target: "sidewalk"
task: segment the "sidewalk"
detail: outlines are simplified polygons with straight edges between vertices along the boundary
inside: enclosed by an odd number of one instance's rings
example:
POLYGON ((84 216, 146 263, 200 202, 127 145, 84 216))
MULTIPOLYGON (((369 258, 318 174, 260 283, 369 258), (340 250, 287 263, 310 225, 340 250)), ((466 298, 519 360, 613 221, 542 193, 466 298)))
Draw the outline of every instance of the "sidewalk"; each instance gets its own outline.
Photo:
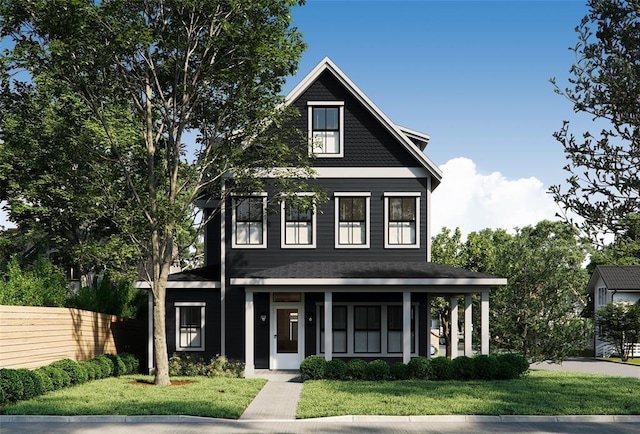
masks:
POLYGON ((299 371, 279 371, 271 372, 267 370, 257 370, 254 377, 268 379, 267 383, 241 415, 240 420, 295 420, 296 416, 297 408, 302 389, 302 382, 299 371))

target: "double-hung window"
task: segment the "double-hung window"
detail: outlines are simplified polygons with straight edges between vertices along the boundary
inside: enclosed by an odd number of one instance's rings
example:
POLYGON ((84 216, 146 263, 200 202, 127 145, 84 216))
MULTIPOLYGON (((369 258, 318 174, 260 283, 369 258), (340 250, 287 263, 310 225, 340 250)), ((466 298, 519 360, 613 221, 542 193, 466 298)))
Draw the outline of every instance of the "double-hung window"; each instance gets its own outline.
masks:
MULTIPOLYGON (((332 331, 333 353, 347 353, 347 306, 333 306, 332 315, 333 329, 332 331)), ((324 307, 320 307, 320 352, 325 353, 324 344, 325 325, 324 318, 324 307)))
POLYGON ((381 306, 354 306, 354 353, 381 353, 381 306))
POLYGON ((370 203, 370 193, 366 192, 350 193, 335 192, 336 210, 335 215, 336 227, 336 235, 335 248, 368 248, 370 241, 369 219, 370 215, 369 207, 370 203))
MULTIPOLYGON (((387 353, 401 353, 403 350, 403 311, 402 306, 387 306, 387 353)), ((415 353, 415 322, 414 307, 411 305, 411 317, 410 321, 411 339, 411 352, 415 353)))
POLYGON ((266 236, 267 227, 266 222, 266 193, 233 198, 233 226, 232 247, 237 248, 263 248, 267 247, 266 236))
POLYGON ((406 192, 401 193, 385 193, 385 248, 420 248, 420 193, 406 192))
POLYGON ((326 101, 314 102, 308 102, 309 115, 309 125, 311 154, 312 153, 320 157, 342 157, 344 152, 343 141, 344 107, 344 102, 326 101))
POLYGON ((290 203, 284 200, 282 203, 282 239, 281 248, 315 248, 316 244, 315 236, 316 218, 314 205, 307 201, 303 201, 299 203, 290 203))
POLYGON ((176 302, 174 305, 175 309, 176 329, 176 351, 204 351, 205 347, 205 302, 176 302))

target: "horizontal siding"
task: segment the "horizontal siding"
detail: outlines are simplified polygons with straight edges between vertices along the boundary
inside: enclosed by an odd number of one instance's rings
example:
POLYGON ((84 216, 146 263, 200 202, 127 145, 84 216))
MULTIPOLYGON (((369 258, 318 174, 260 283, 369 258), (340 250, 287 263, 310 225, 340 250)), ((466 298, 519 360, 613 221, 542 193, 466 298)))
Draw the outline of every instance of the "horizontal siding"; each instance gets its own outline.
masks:
MULTIPOLYGON (((426 181, 422 179, 324 179, 317 181, 326 192, 329 200, 320 206, 317 213, 317 241, 315 249, 281 249, 281 217, 278 205, 268 215, 267 249, 232 249, 230 245, 230 237, 227 237, 227 276, 233 275, 234 269, 263 269, 300 261, 426 261, 426 205, 426 181), (421 192, 420 208, 420 249, 384 249, 384 192, 405 192, 421 192), (333 196, 335 191, 342 192, 371 192, 370 205, 370 249, 335 249, 335 200, 333 196)), ((226 213, 227 228, 232 228, 232 212, 226 213)))
POLYGON ((74 309, 61 308, 12 306, 0 306, 0 368, 33 368, 46 365, 57 360, 68 358, 78 361, 86 360, 105 353, 134 352, 140 357, 136 350, 146 343, 146 326, 144 322, 124 319, 116 316, 74 309))
POLYGON ((296 127, 302 131, 308 131, 308 116, 307 101, 344 101, 344 158, 318 158, 313 161, 313 165, 317 167, 411 167, 419 165, 414 158, 369 111, 338 82, 332 74, 325 72, 292 104, 301 112, 296 127))

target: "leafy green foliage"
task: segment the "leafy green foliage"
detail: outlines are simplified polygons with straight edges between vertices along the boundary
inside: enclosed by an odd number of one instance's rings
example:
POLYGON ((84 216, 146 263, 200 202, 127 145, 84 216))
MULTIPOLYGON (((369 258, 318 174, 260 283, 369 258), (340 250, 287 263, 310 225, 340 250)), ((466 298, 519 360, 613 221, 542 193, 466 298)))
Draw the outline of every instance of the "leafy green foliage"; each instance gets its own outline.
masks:
POLYGON ((324 378, 332 380, 343 380, 347 379, 348 374, 348 370, 347 365, 345 361, 340 359, 332 359, 326 363, 325 373, 324 378))
POLYGON ((477 378, 485 380, 490 380, 494 379, 498 376, 499 370, 499 363, 497 357, 494 355, 476 355, 471 359, 474 361, 477 378))
POLYGON ((408 364, 408 368, 410 377, 416 379, 430 379, 432 376, 431 366, 430 363, 430 359, 420 356, 411 359, 408 364))
POLYGON ((147 295, 141 290, 134 287, 130 280, 125 280, 115 277, 109 272, 105 272, 98 277, 93 285, 81 287, 76 294, 74 294, 66 301, 66 306, 81 309, 126 317, 139 319, 143 318, 146 313, 147 301, 147 295))
POLYGON ((60 368, 55 367, 49 365, 37 369, 45 375, 48 376, 52 383, 52 390, 56 390, 61 389, 70 385, 70 378, 68 374, 60 368))
POLYGON ((0 274, 0 304, 8 305, 63 307, 69 292, 69 283, 61 270, 53 265, 46 259, 37 259, 31 268, 21 267, 15 256, 8 263, 5 275, 0 274))
POLYGON ((410 377, 408 365, 401 362, 396 362, 390 365, 390 375, 391 379, 396 380, 405 380, 410 377))
POLYGON ((61 369, 66 372, 70 379, 70 385, 82 384, 88 380, 88 376, 86 371, 83 366, 76 362, 70 359, 64 359, 51 363, 50 366, 61 369))
POLYGON ((4 402, 14 402, 23 398, 24 390, 20 375, 14 370, 9 369, 0 369, 0 386, 4 393, 4 402))
POLYGON ((626 361, 629 356, 631 346, 640 341, 640 303, 617 302, 608 304, 596 311, 596 322, 601 331, 600 334, 601 338, 613 345, 622 361, 626 361))
POLYGON ((529 368, 529 364, 525 357, 519 354, 513 353, 502 353, 497 355, 498 364, 499 366, 497 376, 500 379, 515 379, 525 374, 529 368))
POLYGON ((564 219, 571 221, 570 213, 577 214, 583 220, 577 225, 597 245, 603 245, 605 234, 613 234, 618 248, 624 247, 621 257, 634 258, 633 263, 640 263, 640 233, 628 234, 625 220, 630 214, 640 215, 639 201, 640 193, 640 119, 640 100, 634 96, 640 94, 640 26, 640 8, 637 0, 589 0, 587 14, 577 27, 578 41, 573 49, 578 61, 570 68, 569 87, 562 90, 552 78, 556 93, 563 95, 574 105, 574 111, 586 115, 600 131, 584 132, 579 138, 569 131, 569 122, 565 121, 562 128, 553 135, 562 144, 568 163, 563 169, 568 172, 567 188, 557 185, 550 189, 556 202, 565 210, 564 219))
POLYGON ((21 368, 14 371, 19 377, 22 384, 22 394, 19 399, 24 400, 30 399, 40 394, 36 385, 33 378, 28 369, 21 368))
POLYGON ((301 363, 300 368, 303 380, 311 379, 311 380, 324 378, 326 374, 326 370, 327 362, 324 357, 316 355, 306 357, 301 363))
POLYGON ((390 366, 386 361, 379 359, 371 361, 367 364, 366 379, 374 381, 380 381, 388 379, 390 376, 390 366))
POLYGON ((441 381, 445 380, 449 380, 453 378, 453 373, 452 360, 446 357, 437 357, 430 360, 430 370, 432 374, 432 379, 441 381))
POLYGON ((112 376, 117 377, 127 374, 127 369, 125 364, 121 358, 117 355, 111 354, 104 354, 105 357, 111 360, 113 367, 112 376))
POLYGON ((172 376, 187 376, 192 377, 197 376, 242 378, 244 375, 244 363, 232 361, 223 356, 212 357, 208 362, 203 357, 194 355, 189 353, 174 353, 169 360, 169 374, 172 376))
POLYGON ((475 360, 467 356, 459 356, 452 360, 452 373, 453 377, 462 380, 468 380, 477 378, 477 374, 475 360))
POLYGON ((352 359, 347 362, 348 374, 348 378, 356 380, 362 380, 366 379, 367 373, 367 363, 360 359, 352 359))
POLYGON ((37 369, 30 371, 34 380, 37 385, 37 388, 41 391, 37 394, 43 394, 49 392, 53 390, 53 383, 50 377, 47 375, 40 369, 37 369))
POLYGON ((121 359, 125 364, 126 368, 126 374, 137 374, 139 371, 140 363, 138 359, 135 355, 128 353, 123 353, 119 355, 121 359))

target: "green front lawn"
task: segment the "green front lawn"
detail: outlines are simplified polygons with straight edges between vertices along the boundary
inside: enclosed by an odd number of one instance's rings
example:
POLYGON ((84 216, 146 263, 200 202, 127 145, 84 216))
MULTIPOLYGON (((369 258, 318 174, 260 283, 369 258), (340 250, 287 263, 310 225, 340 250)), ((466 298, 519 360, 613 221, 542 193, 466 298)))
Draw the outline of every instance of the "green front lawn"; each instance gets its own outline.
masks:
POLYGON ((446 415, 450 414, 469 415, 567 415, 590 414, 640 414, 640 379, 557 372, 533 371, 523 379, 498 381, 471 381, 467 382, 453 381, 442 382, 413 380, 388 382, 344 381, 346 382, 322 380, 305 382, 297 414, 298 418, 305 418, 347 415, 446 415))
POLYGON ((171 378, 174 385, 166 387, 151 385, 152 377, 138 375, 104 379, 90 382, 43 395, 33 399, 5 406, 0 413, 21 415, 188 415, 227 418, 238 418, 267 381, 262 379, 212 378, 203 377, 171 378), (186 380, 186 384, 179 383, 186 380))

